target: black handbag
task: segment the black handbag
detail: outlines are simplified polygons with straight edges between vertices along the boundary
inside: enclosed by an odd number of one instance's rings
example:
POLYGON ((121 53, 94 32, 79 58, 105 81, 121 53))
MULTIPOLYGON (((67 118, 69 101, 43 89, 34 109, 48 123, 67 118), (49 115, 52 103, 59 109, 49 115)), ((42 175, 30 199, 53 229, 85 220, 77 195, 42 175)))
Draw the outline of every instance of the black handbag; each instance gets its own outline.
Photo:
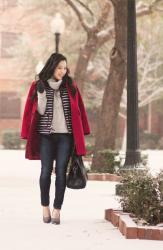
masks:
POLYGON ((67 175, 66 184, 67 187, 73 189, 82 189, 86 187, 86 185, 88 178, 86 169, 83 162, 82 156, 79 156, 74 153, 72 155, 69 171, 67 175))

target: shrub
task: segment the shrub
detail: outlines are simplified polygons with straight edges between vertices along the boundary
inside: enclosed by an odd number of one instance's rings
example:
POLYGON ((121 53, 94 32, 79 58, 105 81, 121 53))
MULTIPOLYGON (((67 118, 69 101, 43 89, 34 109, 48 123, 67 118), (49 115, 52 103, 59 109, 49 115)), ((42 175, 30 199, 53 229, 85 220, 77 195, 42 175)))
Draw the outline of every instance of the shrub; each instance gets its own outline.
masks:
POLYGON ((87 152, 87 156, 91 156, 93 153, 94 149, 94 145, 88 144, 87 142, 86 146, 87 152))
POLYGON ((132 213, 139 219, 143 219, 148 223, 151 225, 154 225, 158 223, 162 220, 163 216, 163 210, 161 206, 161 192, 158 177, 156 178, 152 177, 148 171, 146 170, 134 170, 132 171, 128 171, 125 175, 124 173, 124 177, 122 181, 123 185, 122 193, 121 194, 122 196, 120 200, 123 210, 123 211, 127 212, 132 213))
POLYGON ((163 202, 163 171, 162 169, 158 175, 158 179, 159 187, 161 194, 161 199, 163 202))
POLYGON ((159 140, 158 145, 158 149, 161 149, 159 150, 163 149, 163 138, 162 136, 159 140))
POLYGON ((140 131, 140 148, 145 150, 146 149, 154 149, 158 148, 159 136, 160 135, 149 133, 144 131, 140 131))
POLYGON ((21 147, 21 145, 20 132, 16 130, 11 129, 7 129, 3 131, 2 134, 2 145, 3 145, 5 149, 20 149, 21 147))
POLYGON ((93 156, 95 157, 95 166, 92 170, 92 172, 94 172, 111 173, 111 174, 116 172, 117 169, 119 169, 120 163, 121 162, 119 157, 119 153, 115 151, 109 150, 111 149, 105 149, 107 150, 102 150, 97 152, 97 155, 93 156))

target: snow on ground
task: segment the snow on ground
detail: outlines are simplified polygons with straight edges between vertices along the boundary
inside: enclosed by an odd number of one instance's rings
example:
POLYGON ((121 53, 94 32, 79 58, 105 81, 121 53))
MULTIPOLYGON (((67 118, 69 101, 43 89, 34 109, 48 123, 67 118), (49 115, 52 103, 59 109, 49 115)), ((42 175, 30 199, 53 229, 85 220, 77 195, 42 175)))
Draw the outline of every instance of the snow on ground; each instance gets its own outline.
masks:
MULTIPOLYGON (((13 150, 1 150, 0 153, 0 205, 0 249, 5 250, 37 250, 49 250, 53 249, 58 250, 105 250, 109 249, 114 250, 122 249, 126 250, 130 249, 135 250, 140 249, 147 250, 162 249, 162 242, 142 240, 126 240, 117 229, 112 226, 109 222, 104 219, 104 210, 111 207, 118 208, 119 204, 115 192, 115 182, 111 182, 89 181, 85 190, 76 190, 66 189, 65 198, 61 213, 61 225, 46 224, 42 222, 42 210, 40 204, 39 180, 40 168, 40 161, 34 161, 24 160, 24 150, 15 151, 13 150)), ((149 155, 150 168, 156 171, 163 166, 163 151, 149 151, 149 155)), ((54 196, 55 184, 55 176, 52 174, 52 180, 50 196, 51 200, 50 206, 52 207, 54 196)))

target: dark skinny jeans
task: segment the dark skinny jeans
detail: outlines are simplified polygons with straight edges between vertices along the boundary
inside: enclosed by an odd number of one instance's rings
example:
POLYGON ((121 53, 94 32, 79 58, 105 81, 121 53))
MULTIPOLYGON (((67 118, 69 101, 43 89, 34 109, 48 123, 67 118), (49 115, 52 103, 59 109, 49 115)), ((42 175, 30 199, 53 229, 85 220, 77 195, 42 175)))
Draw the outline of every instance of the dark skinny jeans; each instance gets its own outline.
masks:
POLYGON ((64 198, 65 191, 66 187, 66 175, 68 163, 71 155, 74 143, 73 136, 72 134, 66 133, 53 133, 55 134, 45 135, 41 135, 40 153, 41 159, 41 172, 39 181, 40 187, 41 205, 44 206, 49 206, 50 200, 50 196, 49 196, 51 181, 51 176, 53 168, 53 160, 54 155, 56 156, 55 175, 56 173, 55 186, 55 197, 53 205, 53 207, 57 209, 61 209, 64 198))

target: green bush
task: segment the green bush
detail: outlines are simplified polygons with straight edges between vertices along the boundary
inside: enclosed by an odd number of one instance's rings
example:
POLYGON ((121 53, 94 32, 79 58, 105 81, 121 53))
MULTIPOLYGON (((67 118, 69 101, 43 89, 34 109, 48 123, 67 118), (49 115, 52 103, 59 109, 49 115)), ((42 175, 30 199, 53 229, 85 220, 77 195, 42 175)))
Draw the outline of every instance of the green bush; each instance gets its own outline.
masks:
POLYGON ((119 153, 115 151, 113 151, 109 149, 105 149, 105 150, 98 151, 96 155, 94 155, 95 159, 95 165, 91 171, 91 172, 106 173, 110 173, 112 174, 118 171, 116 170, 119 169, 121 161, 119 155, 119 153))
POLYGON ((149 132, 140 131, 140 148, 145 150, 146 149, 154 149, 159 148, 159 140, 160 136, 156 134, 148 133, 149 132))
POLYGON ((158 175, 158 181, 161 194, 161 199, 163 203, 163 171, 162 169, 158 175))
POLYGON ((124 174, 122 182, 123 184, 123 188, 121 194, 122 196, 120 200, 123 210, 123 211, 127 212, 132 213, 139 219, 144 219, 148 224, 153 225, 154 225, 160 222, 163 218, 163 209, 161 205, 162 194, 161 193, 158 176, 157 178, 152 177, 148 171, 146 170, 142 171, 142 170, 135 170, 131 171, 128 171, 128 172, 124 174))
POLYGON ((88 144, 86 144, 87 156, 91 156, 93 153, 94 149, 94 145, 88 144))
POLYGON ((20 132, 16 130, 11 129, 9 130, 8 128, 6 131, 5 129, 2 133, 2 145, 3 145, 5 149, 20 149, 21 147, 21 145, 20 132))
POLYGON ((158 149, 162 150, 163 148, 163 138, 162 136, 159 140, 158 145, 158 149))

